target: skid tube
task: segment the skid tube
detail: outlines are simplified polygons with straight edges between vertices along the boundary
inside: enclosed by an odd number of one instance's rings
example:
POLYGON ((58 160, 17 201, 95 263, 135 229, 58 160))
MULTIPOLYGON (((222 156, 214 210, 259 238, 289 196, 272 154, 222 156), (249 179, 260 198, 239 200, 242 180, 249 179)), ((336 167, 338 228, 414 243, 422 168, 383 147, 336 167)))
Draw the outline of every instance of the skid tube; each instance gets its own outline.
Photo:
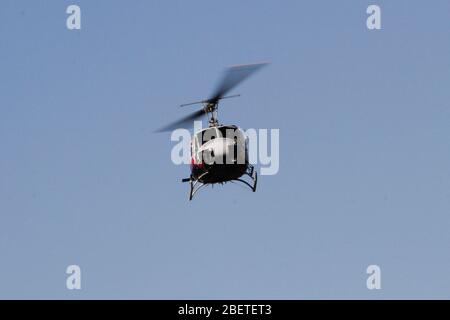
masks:
MULTIPOLYGON (((215 184, 207 183, 205 184, 199 181, 202 178, 210 172, 205 172, 196 179, 194 179, 191 174, 190 178, 186 178, 182 179, 182 182, 189 182, 190 186, 189 201, 191 201, 196 193, 202 188, 207 185, 213 185, 215 184)), ((255 193, 257 186, 257 179, 258 181, 257 173, 254 167, 249 164, 246 171, 243 176, 245 175, 250 177, 252 184, 245 180, 240 178, 236 179, 229 180, 222 183, 237 181, 242 183, 249 187, 255 193)))

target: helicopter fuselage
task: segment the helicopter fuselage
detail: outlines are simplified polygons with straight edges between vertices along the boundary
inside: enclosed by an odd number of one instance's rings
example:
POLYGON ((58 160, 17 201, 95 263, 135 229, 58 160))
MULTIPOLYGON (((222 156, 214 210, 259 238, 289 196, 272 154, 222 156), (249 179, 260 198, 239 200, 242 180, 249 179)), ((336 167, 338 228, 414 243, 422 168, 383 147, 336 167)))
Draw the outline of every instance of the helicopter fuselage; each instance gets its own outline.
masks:
POLYGON ((200 131, 194 134, 191 144, 191 174, 192 178, 202 183, 221 183, 240 178, 246 171, 248 167, 247 144, 243 131, 235 126, 214 126, 200 131))
POLYGON ((256 63, 258 64, 237 65, 227 69, 220 83, 209 99, 181 105, 183 107, 200 104, 204 107, 174 122, 159 129, 158 132, 171 131, 187 125, 191 125, 193 120, 201 118, 205 114, 209 116, 209 128, 195 132, 191 142, 191 175, 187 178, 183 178, 181 182, 188 182, 190 186, 189 201, 200 188, 210 184, 230 182, 240 182, 245 184, 255 193, 257 184, 257 173, 254 166, 249 161, 248 156, 247 141, 243 132, 235 126, 220 126, 217 118, 219 101, 240 95, 227 96, 227 93, 255 72, 268 64, 266 63, 256 63), (246 181, 243 176, 248 176, 252 181, 246 181))

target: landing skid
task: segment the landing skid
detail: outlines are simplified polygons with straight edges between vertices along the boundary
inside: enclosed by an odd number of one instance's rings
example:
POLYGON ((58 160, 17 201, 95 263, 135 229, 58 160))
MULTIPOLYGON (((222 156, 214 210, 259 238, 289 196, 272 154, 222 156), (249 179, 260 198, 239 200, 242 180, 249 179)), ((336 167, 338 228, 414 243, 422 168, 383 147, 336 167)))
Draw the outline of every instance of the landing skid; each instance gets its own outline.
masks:
MULTIPOLYGON (((252 165, 248 165, 247 169, 243 176, 248 176, 251 181, 249 182, 241 178, 229 180, 221 183, 222 184, 228 182, 240 182, 244 184, 250 188, 255 193, 257 186, 257 179, 258 181, 257 173, 255 169, 252 165)), ((210 172, 205 172, 196 179, 193 178, 192 175, 188 178, 182 179, 182 182, 189 182, 190 186, 189 201, 191 201, 196 193, 202 188, 207 185, 214 185, 214 183, 203 183, 199 181, 210 172)))

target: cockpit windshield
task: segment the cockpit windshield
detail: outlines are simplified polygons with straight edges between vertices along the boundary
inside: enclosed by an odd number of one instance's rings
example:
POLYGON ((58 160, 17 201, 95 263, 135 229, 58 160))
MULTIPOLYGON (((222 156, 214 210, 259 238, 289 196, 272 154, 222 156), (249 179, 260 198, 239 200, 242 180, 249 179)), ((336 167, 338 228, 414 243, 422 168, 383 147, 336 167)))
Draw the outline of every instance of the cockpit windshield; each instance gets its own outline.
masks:
POLYGON ((218 138, 228 138, 236 140, 237 139, 244 139, 239 129, 235 126, 222 126, 209 128, 197 133, 195 137, 195 149, 197 149, 207 142, 213 139, 218 138))
POLYGON ((202 131, 198 133, 197 132, 196 138, 199 146, 203 145, 204 143, 216 138, 221 134, 217 132, 216 128, 209 128, 207 129, 202 131))
POLYGON ((236 134, 236 130, 237 128, 233 126, 221 126, 223 127, 219 127, 218 129, 220 133, 220 136, 224 138, 234 138, 234 137, 236 134))

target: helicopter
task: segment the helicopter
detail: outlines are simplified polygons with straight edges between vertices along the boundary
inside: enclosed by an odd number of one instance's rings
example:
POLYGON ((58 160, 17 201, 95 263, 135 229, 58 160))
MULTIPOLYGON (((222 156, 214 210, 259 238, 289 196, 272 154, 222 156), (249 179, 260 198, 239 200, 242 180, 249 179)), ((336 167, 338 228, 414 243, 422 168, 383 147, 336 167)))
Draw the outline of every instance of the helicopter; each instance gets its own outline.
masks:
POLYGON ((225 70, 223 77, 209 99, 194 102, 180 105, 184 107, 202 104, 202 108, 156 131, 157 132, 165 132, 192 126, 194 120, 208 116, 208 127, 194 132, 191 141, 190 150, 191 154, 190 165, 191 176, 180 180, 184 183, 189 183, 190 187, 189 194, 189 201, 191 201, 196 193, 205 186, 230 182, 240 182, 247 186, 254 192, 256 191, 258 177, 255 167, 249 163, 248 150, 248 139, 241 128, 235 125, 224 125, 219 123, 218 116, 218 107, 221 100, 238 97, 241 95, 227 95, 230 91, 250 76, 268 64, 268 62, 231 66, 225 70))

